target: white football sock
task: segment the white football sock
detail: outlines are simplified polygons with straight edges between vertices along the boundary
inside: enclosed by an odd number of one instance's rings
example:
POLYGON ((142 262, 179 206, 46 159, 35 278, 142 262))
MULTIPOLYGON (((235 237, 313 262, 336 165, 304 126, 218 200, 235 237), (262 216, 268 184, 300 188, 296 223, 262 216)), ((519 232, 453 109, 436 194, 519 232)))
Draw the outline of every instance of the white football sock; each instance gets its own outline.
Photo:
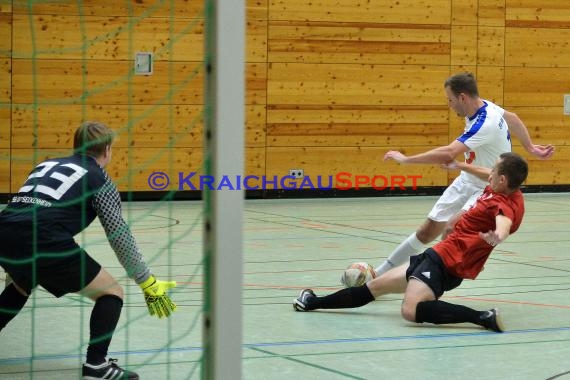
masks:
POLYGON ((375 269, 377 276, 381 275, 387 271, 404 263, 408 260, 410 256, 418 254, 424 248, 424 244, 418 239, 415 232, 414 232, 401 243, 388 257, 384 262, 375 269))

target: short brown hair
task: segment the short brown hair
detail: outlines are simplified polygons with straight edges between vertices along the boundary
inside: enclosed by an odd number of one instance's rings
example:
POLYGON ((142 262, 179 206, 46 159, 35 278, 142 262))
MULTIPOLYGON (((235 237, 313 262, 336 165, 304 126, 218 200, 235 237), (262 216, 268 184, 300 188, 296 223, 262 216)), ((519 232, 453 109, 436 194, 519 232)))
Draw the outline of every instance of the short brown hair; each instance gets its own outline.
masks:
POLYGON ((450 77, 446 80, 444 84, 444 88, 449 87, 452 93, 457 97, 461 92, 471 97, 478 97, 479 95, 477 84, 476 80, 473 74, 468 72, 454 75, 450 77))
POLYGON ((500 155, 500 160, 497 167, 497 173, 500 175, 505 175, 507 179, 507 184, 510 190, 518 189, 526 179, 528 175, 528 164, 519 154, 512 152, 505 152, 500 155))
POLYGON ((107 146, 111 145, 115 137, 115 132, 104 124, 99 122, 91 121, 85 121, 77 129, 74 136, 74 151, 77 153, 81 153, 96 157, 100 156, 104 153, 107 146))

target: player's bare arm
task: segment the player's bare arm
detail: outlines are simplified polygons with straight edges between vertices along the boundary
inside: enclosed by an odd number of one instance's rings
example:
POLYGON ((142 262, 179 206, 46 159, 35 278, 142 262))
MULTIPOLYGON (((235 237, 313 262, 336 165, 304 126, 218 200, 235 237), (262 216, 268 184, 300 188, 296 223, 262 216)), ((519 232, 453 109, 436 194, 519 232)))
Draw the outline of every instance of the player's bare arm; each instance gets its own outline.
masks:
POLYGON ((447 164, 443 164, 442 167, 449 170, 459 170, 464 171, 477 177, 483 180, 487 181, 492 169, 467 163, 464 162, 454 161, 447 164))
POLYGON ((549 159, 554 154, 555 148, 551 145, 537 145, 533 144, 527 128, 518 115, 512 112, 505 110, 503 117, 507 123, 510 132, 512 132, 520 141, 526 151, 531 154, 541 159, 549 159))
POLYGON ((512 224, 512 220, 505 216, 500 214, 496 216, 496 227, 494 231, 492 230, 484 233, 480 231, 479 236, 484 240, 491 246, 495 246, 502 242, 509 236, 510 230, 512 224))
POLYGON ((446 146, 439 147, 426 152, 411 156, 407 156, 398 151, 388 151, 384 156, 384 161, 393 160, 403 164, 443 164, 451 162, 459 155, 468 151, 467 146, 455 139, 453 142, 446 146))

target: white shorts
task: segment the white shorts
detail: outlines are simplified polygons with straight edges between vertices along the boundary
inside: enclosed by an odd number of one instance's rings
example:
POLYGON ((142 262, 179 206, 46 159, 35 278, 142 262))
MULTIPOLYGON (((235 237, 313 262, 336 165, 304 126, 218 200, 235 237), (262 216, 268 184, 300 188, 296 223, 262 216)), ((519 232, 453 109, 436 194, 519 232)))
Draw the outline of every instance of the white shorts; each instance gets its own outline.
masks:
POLYGON ((474 205, 477 199, 482 193, 484 188, 478 185, 464 181, 459 175, 447 188, 438 200, 428 215, 428 218, 437 222, 446 222, 461 210, 466 211, 474 205))

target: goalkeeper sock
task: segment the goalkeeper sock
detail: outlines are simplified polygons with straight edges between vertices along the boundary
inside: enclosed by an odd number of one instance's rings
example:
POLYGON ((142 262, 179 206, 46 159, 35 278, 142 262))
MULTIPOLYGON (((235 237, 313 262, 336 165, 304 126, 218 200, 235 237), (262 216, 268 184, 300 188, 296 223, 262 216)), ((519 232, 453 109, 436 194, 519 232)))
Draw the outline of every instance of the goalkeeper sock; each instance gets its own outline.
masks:
POLYGON ((419 302, 416 307, 416 322, 419 323, 426 322, 436 324, 445 324, 470 322, 475 324, 482 325, 482 322, 480 317, 483 313, 462 305, 453 304, 437 300, 433 301, 427 301, 419 302))
POLYGON ((308 306, 308 310, 321 309, 329 309, 352 308, 363 306, 371 302, 375 299, 366 285, 367 284, 357 287, 353 287, 342 289, 332 294, 326 296, 313 298, 308 306))
POLYGON ((90 341, 87 350, 87 356, 86 360, 88 364, 97 365, 105 362, 109 346, 120 316, 123 303, 122 299, 115 295, 104 295, 97 299, 93 308, 90 320, 90 341))
POLYGON ((25 304, 29 297, 22 294, 18 291, 14 285, 14 283, 9 283, 0 295, 0 331, 18 314, 25 304))

